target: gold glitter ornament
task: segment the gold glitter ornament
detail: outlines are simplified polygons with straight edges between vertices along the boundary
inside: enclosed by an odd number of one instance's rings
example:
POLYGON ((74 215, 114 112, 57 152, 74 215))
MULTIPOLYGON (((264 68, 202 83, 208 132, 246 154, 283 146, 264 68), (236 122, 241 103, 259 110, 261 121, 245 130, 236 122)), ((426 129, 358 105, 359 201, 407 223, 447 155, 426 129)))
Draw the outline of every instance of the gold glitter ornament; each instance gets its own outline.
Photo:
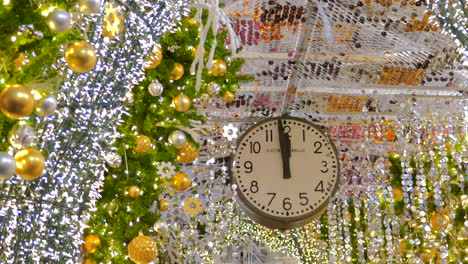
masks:
POLYGON ((100 238, 96 235, 91 234, 84 237, 84 239, 83 248, 86 253, 91 254, 96 252, 98 248, 101 244, 101 242, 100 238))
POLYGON ((435 256, 435 252, 433 250, 429 249, 425 249, 420 255, 420 257, 424 262, 429 263, 435 256))
POLYGON ((202 209, 201 205, 203 204, 198 200, 200 199, 189 197, 184 203, 184 205, 183 210, 188 214, 192 216, 194 216, 198 214, 202 209))
POLYGON ((45 159, 41 152, 33 148, 27 148, 20 151, 15 155, 16 165, 16 174, 20 175, 20 177, 26 180, 31 180, 35 179, 39 177, 43 174, 43 170, 45 167, 45 159))
POLYGON ((94 259, 88 258, 87 258, 81 263, 84 264, 97 264, 97 263, 94 259))
POLYGON ((141 193, 141 189, 137 186, 130 186, 127 191, 128 191, 128 193, 129 197, 133 198, 137 198, 140 197, 141 193))
POLYGON ((232 102, 235 98, 235 95, 231 92, 228 91, 224 92, 223 96, 223 100, 227 103, 228 103, 232 102))
POLYGON ((172 104, 174 109, 179 112, 184 112, 190 109, 191 103, 191 99, 186 95, 181 93, 172 99, 172 104))
POLYGON ((179 191, 183 191, 187 189, 191 186, 192 182, 189 176, 183 173, 177 173, 173 178, 172 184, 174 188, 175 189, 179 191))
POLYGON ((21 84, 14 84, 2 90, 0 94, 0 109, 3 114, 10 118, 14 119, 18 119, 22 117, 28 116, 34 109, 34 99, 32 94, 30 90, 25 86, 21 84))
POLYGON ((103 26, 103 30, 102 32, 103 36, 108 37, 112 40, 124 30, 124 26, 125 18, 122 14, 120 14, 116 8, 114 8, 112 3, 110 3, 106 8, 106 12, 104 18, 103 26))
POLYGON ((136 144, 135 148, 134 146, 134 151, 137 153, 144 153, 150 150, 152 145, 151 143, 151 139, 144 135, 138 135, 135 140, 136 144))
POLYGON ((210 71, 212 75, 218 77, 223 76, 225 75, 227 71, 227 67, 226 63, 222 60, 221 59, 217 59, 213 61, 213 65, 210 71))
POLYGON ((186 20, 185 18, 186 22, 192 25, 194 25, 198 24, 195 18, 186 18, 186 20))
POLYGON ((172 70, 170 74, 171 80, 178 80, 182 78, 184 74, 184 68, 182 64, 175 62, 172 70))
POLYGON ((199 155, 199 151, 198 150, 193 144, 193 143, 188 142, 186 145, 177 151, 177 155, 176 157, 177 161, 178 161, 182 163, 190 163, 194 161, 199 155))
POLYGON ((392 190, 393 195, 394 199, 398 200, 401 199, 402 199, 403 195, 403 193, 401 189, 402 188, 397 187, 393 187, 392 190))
POLYGON ((157 254, 157 246, 155 241, 151 237, 145 236, 140 230, 140 234, 131 241, 128 246, 128 255, 132 261, 138 264, 146 264, 152 261, 156 258, 157 254))
POLYGON ((96 65, 97 59, 94 47, 88 43, 84 41, 78 41, 73 43, 67 48, 65 56, 68 66, 74 71, 80 73, 84 73, 89 71, 96 65))
POLYGON ((170 209, 170 205, 169 201, 165 200, 166 199, 161 199, 158 204, 158 207, 160 211, 166 211, 170 209))
POLYGON ((162 46, 156 45, 151 53, 147 56, 143 65, 144 69, 153 69, 159 66, 162 60, 163 56, 161 47, 162 46))

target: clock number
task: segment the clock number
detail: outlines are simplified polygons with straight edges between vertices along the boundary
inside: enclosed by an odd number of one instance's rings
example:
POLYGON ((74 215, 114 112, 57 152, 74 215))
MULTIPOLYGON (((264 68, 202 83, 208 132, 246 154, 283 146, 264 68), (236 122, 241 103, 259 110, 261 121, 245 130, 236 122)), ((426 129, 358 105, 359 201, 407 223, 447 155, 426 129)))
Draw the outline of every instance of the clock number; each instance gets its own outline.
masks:
POLYGON ((314 147, 317 149, 313 152, 316 154, 322 154, 322 150, 321 152, 320 150, 322 146, 322 143, 320 141, 316 141, 315 143, 314 141, 314 147))
POLYGON ((255 142, 250 142, 250 153, 259 153, 261 150, 261 146, 259 142, 257 141, 255 142))
POLYGON ((256 193, 260 190, 259 189, 257 181, 253 181, 251 183, 250 190, 252 193, 256 193))
POLYGON ((287 125, 285 125, 284 128, 284 132, 285 134, 289 134, 291 130, 291 127, 287 125))
POLYGON ((307 141, 306 140, 306 137, 305 130, 302 130, 303 136, 303 142, 307 141))
POLYGON ((266 136, 266 142, 273 141, 273 131, 271 130, 265 130, 266 136))
POLYGON ((250 161, 246 161, 244 164, 244 165, 245 170, 246 168, 245 173, 251 173, 253 170, 253 163, 250 161))
POLYGON ((329 171, 327 167, 327 162, 325 161, 323 161, 321 162, 324 168, 324 169, 319 170, 323 173, 327 173, 329 171))
POLYGON ((268 195, 272 195, 271 199, 268 204, 268 206, 270 206, 276 195, 276 193, 267 193, 268 195))
POLYGON ((307 197, 307 193, 299 193, 299 196, 300 200, 304 200, 304 202, 301 201, 300 204, 304 206, 308 204, 309 201, 307 197))
POLYGON ((291 199, 287 197, 283 199, 283 209, 288 211, 291 210, 292 206, 292 204, 290 202, 291 199))
POLYGON ((317 192, 322 192, 323 194, 324 190, 323 185, 323 182, 322 179, 316 187, 315 190, 317 192))

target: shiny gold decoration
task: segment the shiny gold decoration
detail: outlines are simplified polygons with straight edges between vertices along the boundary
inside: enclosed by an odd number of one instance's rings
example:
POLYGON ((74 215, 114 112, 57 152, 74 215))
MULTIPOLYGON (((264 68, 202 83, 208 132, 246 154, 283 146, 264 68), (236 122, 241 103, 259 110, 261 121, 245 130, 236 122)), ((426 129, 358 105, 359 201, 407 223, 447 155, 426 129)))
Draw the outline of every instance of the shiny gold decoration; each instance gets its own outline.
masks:
POLYGON ((182 64, 175 62, 172 70, 170 74, 171 78, 171 80, 178 80, 182 78, 184 74, 184 68, 182 64))
POLYGON ((43 174, 43 170, 45 167, 45 159, 41 152, 35 149, 31 148, 27 148, 20 151, 15 155, 16 165, 16 173, 26 180, 31 180, 35 179, 39 177, 43 174))
POLYGON ((147 56, 143 65, 144 65, 144 69, 153 69, 159 66, 162 60, 163 56, 161 46, 157 45, 156 45, 151 53, 147 56))
POLYGON ((160 211, 166 211, 170 209, 170 205, 169 201, 165 200, 166 199, 161 199, 158 204, 158 207, 160 211))
POLYGON ((435 256, 435 252, 431 249, 426 249, 422 252, 421 253, 420 257, 425 263, 429 263, 435 256))
POLYGON ((14 84, 4 89, 0 94, 0 111, 8 117, 14 119, 18 119, 22 117, 27 116, 34 110, 34 99, 32 95, 30 90, 26 86, 19 84, 14 84))
POLYGON ((125 17, 121 14, 114 8, 112 3, 110 3, 106 8, 106 12, 104 18, 103 26, 103 30, 102 32, 103 36, 108 37, 112 40, 124 30, 124 27, 125 17))
MULTIPOLYGON (((197 55, 199 47, 199 45, 197 45, 197 46, 193 48, 192 53, 193 56, 195 57, 197 55)), ((205 56, 205 49, 203 48, 202 56, 205 56)))
POLYGON ((140 232, 140 235, 136 237, 129 243, 128 248, 128 255, 132 261, 138 264, 146 264, 152 261, 156 258, 157 254, 157 246, 155 241, 151 237, 145 236, 140 232))
POLYGON ((186 95, 181 93, 172 99, 172 104, 174 109, 179 112, 184 112, 190 109, 191 103, 191 99, 187 96, 186 95))
POLYGON ((135 148, 134 146, 134 151, 137 153, 144 153, 150 150, 152 145, 151 140, 151 139, 144 135, 138 135, 135 140, 136 144, 135 148))
POLYGON ((212 75, 218 77, 223 76, 225 75, 227 71, 227 67, 226 63, 222 60, 221 59, 217 59, 213 61, 213 65, 210 71, 212 75))
POLYGON ((194 161, 199 155, 199 151, 198 150, 192 143, 188 142, 186 145, 177 151, 177 155, 176 157, 177 161, 181 162, 182 163, 190 163, 194 161))
POLYGON ((96 252, 98 248, 101 244, 101 240, 100 239, 97 235, 91 234, 84 237, 84 241, 83 248, 86 253, 91 254, 96 252))
POLYGON ((231 92, 228 91, 224 92, 223 96, 223 100, 227 103, 228 103, 232 102, 235 98, 235 95, 231 92))
POLYGON ((128 189, 128 193, 129 197, 133 198, 137 198, 140 197, 141 193, 141 189, 137 186, 130 186, 128 189))
POLYGON ((192 182, 189 176, 183 173, 176 173, 178 174, 174 175, 172 183, 174 188, 179 191, 183 191, 187 189, 191 186, 192 182))
POLYGON ((448 224, 447 217, 445 217, 441 214, 439 213, 433 212, 430 217, 430 224, 432 228, 433 229, 437 231, 438 230, 442 227, 446 226, 448 224))
POLYGON ((88 258, 87 258, 81 263, 84 264, 97 264, 97 263, 94 259, 88 258))
POLYGON ((401 199, 402 199, 403 195, 403 193, 401 189, 402 188, 397 187, 393 187, 392 190, 393 195, 394 199, 398 200, 401 199))
POLYGON ((195 18, 185 18, 186 22, 192 25, 194 25, 198 24, 195 18))
POLYGON ((203 204, 198 200, 200 199, 189 197, 184 203, 184 205, 183 210, 187 212, 186 213, 192 216, 194 216, 198 214, 202 209, 201 205, 203 204))
POLYGON ((74 71, 80 73, 88 72, 95 66, 97 59, 94 47, 88 43, 83 41, 78 41, 73 43, 67 48, 65 56, 68 66, 74 71))

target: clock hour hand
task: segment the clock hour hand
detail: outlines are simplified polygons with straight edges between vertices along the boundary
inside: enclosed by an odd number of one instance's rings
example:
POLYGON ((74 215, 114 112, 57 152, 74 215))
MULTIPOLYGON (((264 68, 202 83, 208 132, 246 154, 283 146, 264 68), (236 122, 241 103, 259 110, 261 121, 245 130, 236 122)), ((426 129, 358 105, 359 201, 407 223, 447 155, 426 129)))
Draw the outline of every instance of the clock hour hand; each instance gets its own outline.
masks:
POLYGON ((289 136, 286 135, 284 131, 284 127, 281 120, 279 118, 278 123, 278 131, 280 144, 280 148, 283 166, 283 178, 286 179, 292 178, 291 177, 290 164, 289 164, 291 153, 291 145, 289 136))

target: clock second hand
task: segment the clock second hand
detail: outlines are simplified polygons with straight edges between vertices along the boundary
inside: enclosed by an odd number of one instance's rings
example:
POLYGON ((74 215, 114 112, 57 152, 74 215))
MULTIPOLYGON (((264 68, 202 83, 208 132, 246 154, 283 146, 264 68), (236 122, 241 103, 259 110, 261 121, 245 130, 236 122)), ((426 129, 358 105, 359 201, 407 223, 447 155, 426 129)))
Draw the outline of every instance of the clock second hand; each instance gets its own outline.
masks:
POLYGON ((280 147, 281 154, 283 166, 283 178, 286 179, 292 178, 291 177, 290 165, 289 163, 291 155, 291 145, 289 136, 288 136, 284 133, 284 129, 281 118, 278 121, 278 131, 279 135, 280 147))

